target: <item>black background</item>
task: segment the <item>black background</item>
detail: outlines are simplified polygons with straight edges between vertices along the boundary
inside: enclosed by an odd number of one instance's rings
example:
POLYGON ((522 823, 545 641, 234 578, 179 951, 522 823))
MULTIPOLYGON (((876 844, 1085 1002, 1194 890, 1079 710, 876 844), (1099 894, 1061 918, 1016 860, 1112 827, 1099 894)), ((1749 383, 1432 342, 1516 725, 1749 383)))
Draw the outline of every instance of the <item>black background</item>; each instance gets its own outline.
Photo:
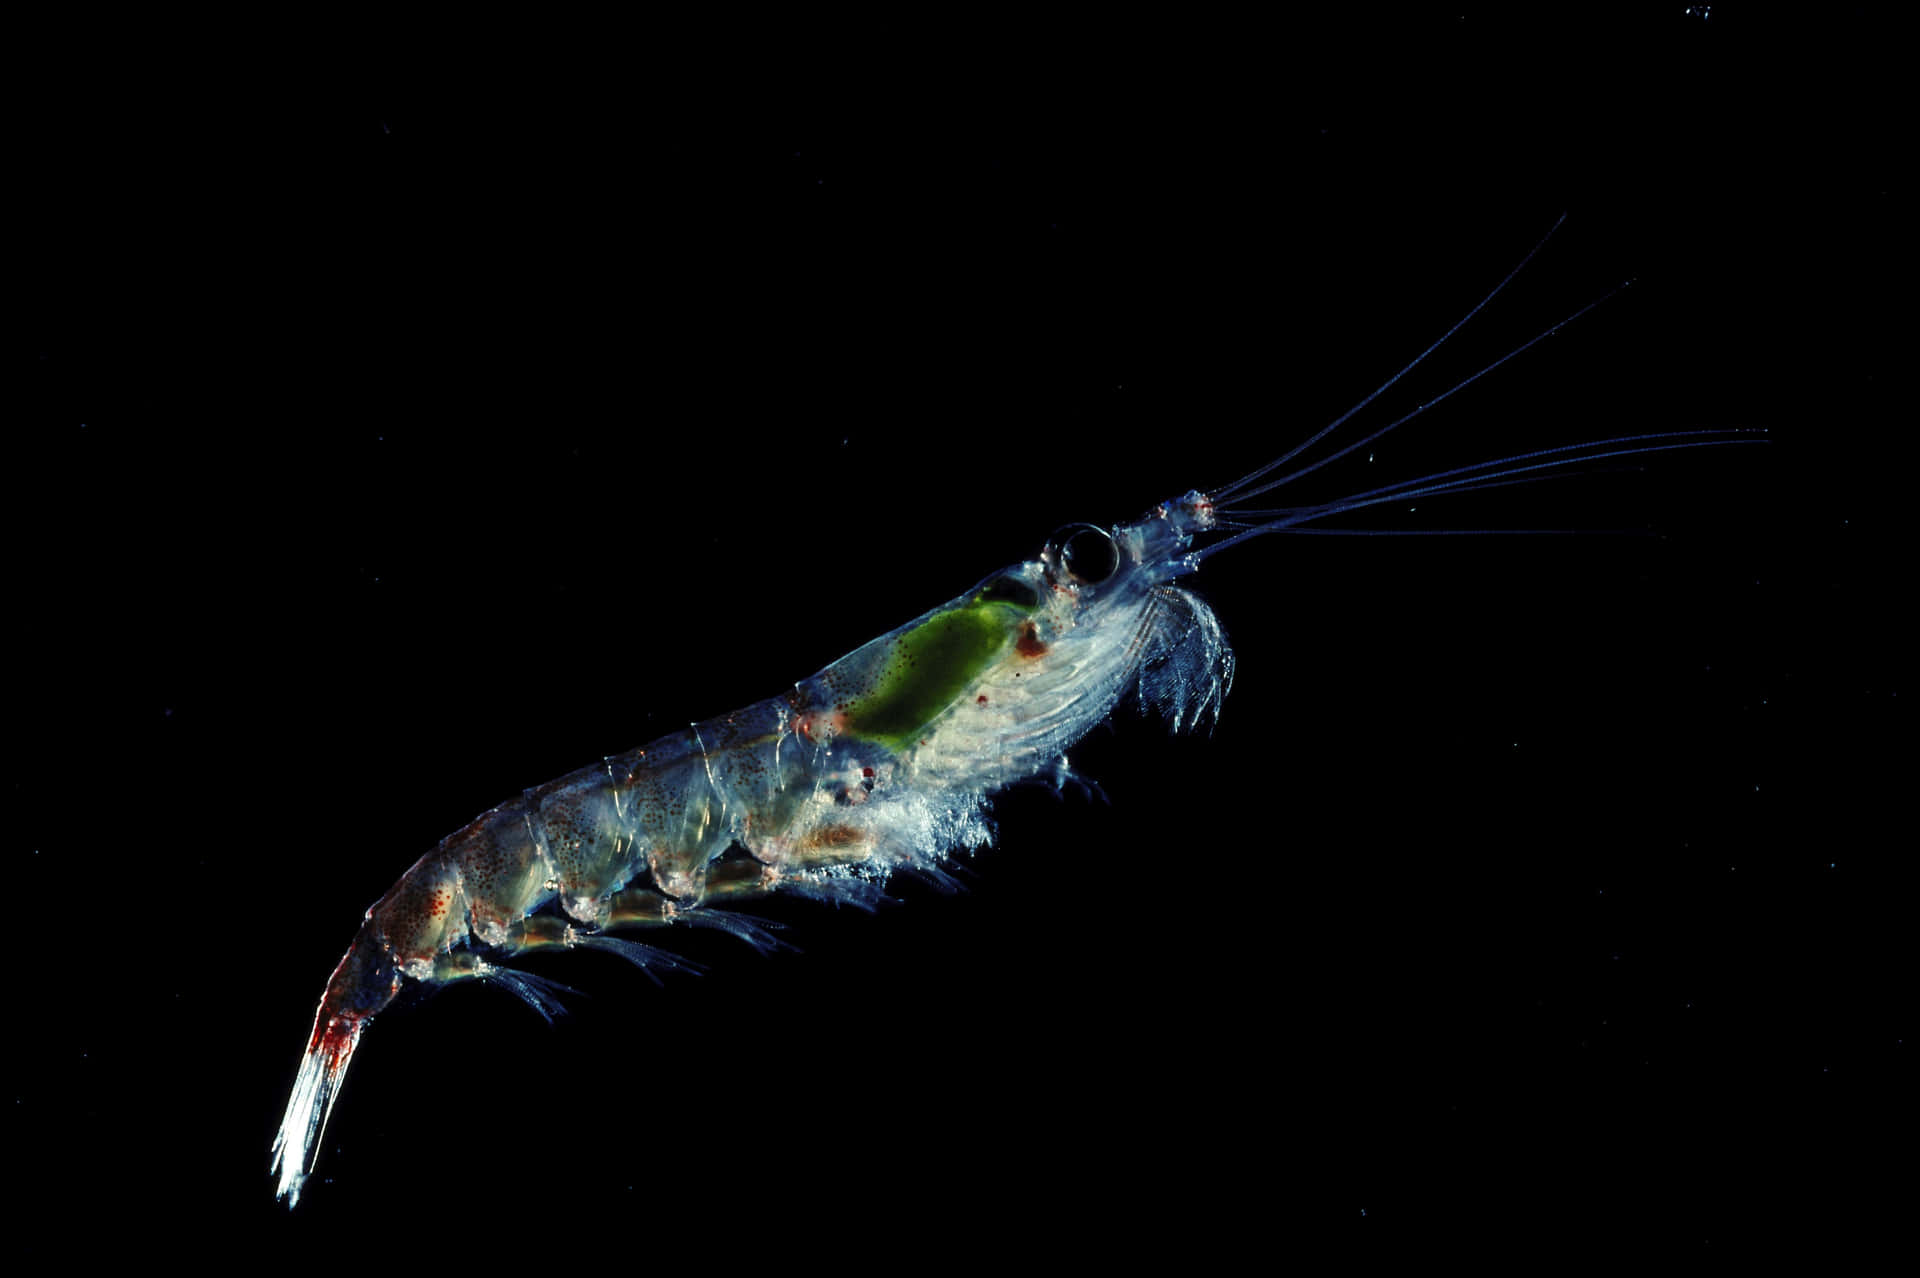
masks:
POLYGON ((1675 7, 1648 19, 1366 18, 1305 28, 754 33, 611 30, 229 32, 230 57, 186 31, 52 38, 12 150, 27 328, 8 508, 18 638, 12 1151, 36 1182, 26 1205, 95 1212, 106 1243, 344 1264, 400 1251, 489 1266, 522 1242, 587 1262, 1220 1262, 1400 1248, 1561 1257, 1858 1243, 1897 1219, 1896 1186, 1868 1171, 1911 1136, 1908 875, 1894 806, 1906 644, 1896 647, 1898 467, 1890 290, 1897 171, 1875 31, 1844 18, 1765 28, 1675 7), (588 995, 554 1032, 495 992, 464 988, 383 1018, 368 1035, 298 1212, 273 1204, 266 1155, 321 984, 369 903, 442 834, 523 787, 781 688, 1032 550, 1064 521, 1113 521, 1259 465, 1358 400, 1464 313, 1565 212, 1567 222, 1505 296, 1365 416, 1383 425, 1629 277, 1625 293, 1417 422, 1300 484, 1300 501, 1555 443, 1671 429, 1766 428, 1769 440, 1348 520, 1354 527, 1588 529, 1589 536, 1267 539, 1218 558, 1196 580, 1238 647, 1240 678, 1212 737, 1179 738, 1124 714, 1073 752, 1109 805, 1016 790, 995 803, 1001 834, 952 898, 907 883, 879 916, 768 902, 800 953, 764 959, 713 934, 668 938, 712 970, 665 986, 593 954, 532 964, 588 995))

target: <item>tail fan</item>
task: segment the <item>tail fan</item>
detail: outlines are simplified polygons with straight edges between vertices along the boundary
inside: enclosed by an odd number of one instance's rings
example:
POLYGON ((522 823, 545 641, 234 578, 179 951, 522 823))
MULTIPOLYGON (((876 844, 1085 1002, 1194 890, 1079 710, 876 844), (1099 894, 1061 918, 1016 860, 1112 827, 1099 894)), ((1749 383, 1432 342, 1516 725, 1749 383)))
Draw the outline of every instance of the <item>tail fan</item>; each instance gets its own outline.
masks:
POLYGON ((291 1207, 296 1206, 303 1184, 314 1163, 327 1120, 368 1017, 328 1016, 324 1007, 319 1011, 310 1044, 302 1061, 273 1148, 274 1158, 271 1170, 278 1176, 276 1195, 291 1207))

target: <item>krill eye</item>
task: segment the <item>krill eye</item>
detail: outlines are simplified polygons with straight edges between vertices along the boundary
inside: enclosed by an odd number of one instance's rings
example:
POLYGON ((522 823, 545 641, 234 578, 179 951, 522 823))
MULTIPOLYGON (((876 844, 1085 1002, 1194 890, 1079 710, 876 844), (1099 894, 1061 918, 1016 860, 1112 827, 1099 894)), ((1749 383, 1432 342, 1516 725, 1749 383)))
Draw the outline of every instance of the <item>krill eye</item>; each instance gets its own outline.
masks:
POLYGON ((1103 530, 1092 525, 1081 525, 1056 535, 1061 566, 1075 579, 1087 584, 1099 584, 1110 578, 1118 566, 1118 552, 1110 536, 1103 530))

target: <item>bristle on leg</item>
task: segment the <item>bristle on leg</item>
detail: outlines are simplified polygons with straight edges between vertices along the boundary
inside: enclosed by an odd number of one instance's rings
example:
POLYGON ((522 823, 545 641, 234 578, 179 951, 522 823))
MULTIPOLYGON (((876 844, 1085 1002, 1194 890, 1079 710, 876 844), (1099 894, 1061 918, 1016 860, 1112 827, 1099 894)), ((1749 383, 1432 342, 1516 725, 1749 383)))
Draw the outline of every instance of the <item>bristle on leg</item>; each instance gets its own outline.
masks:
POLYGON ((486 982, 513 994, 550 1024, 567 1011, 561 997, 567 995, 583 997, 578 990, 548 978, 477 959, 472 966, 472 974, 486 982))

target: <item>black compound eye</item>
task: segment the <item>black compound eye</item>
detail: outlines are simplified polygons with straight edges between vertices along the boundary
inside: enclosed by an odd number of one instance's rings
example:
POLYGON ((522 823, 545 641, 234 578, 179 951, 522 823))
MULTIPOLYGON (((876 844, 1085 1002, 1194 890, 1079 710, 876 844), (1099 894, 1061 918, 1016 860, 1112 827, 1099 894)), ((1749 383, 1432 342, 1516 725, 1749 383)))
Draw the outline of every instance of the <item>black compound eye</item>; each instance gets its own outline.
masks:
POLYGON ((1117 548, 1107 532, 1089 523, 1061 529, 1053 539, 1058 549, 1060 565, 1076 580, 1086 584, 1100 584, 1112 576, 1120 563, 1117 548))

